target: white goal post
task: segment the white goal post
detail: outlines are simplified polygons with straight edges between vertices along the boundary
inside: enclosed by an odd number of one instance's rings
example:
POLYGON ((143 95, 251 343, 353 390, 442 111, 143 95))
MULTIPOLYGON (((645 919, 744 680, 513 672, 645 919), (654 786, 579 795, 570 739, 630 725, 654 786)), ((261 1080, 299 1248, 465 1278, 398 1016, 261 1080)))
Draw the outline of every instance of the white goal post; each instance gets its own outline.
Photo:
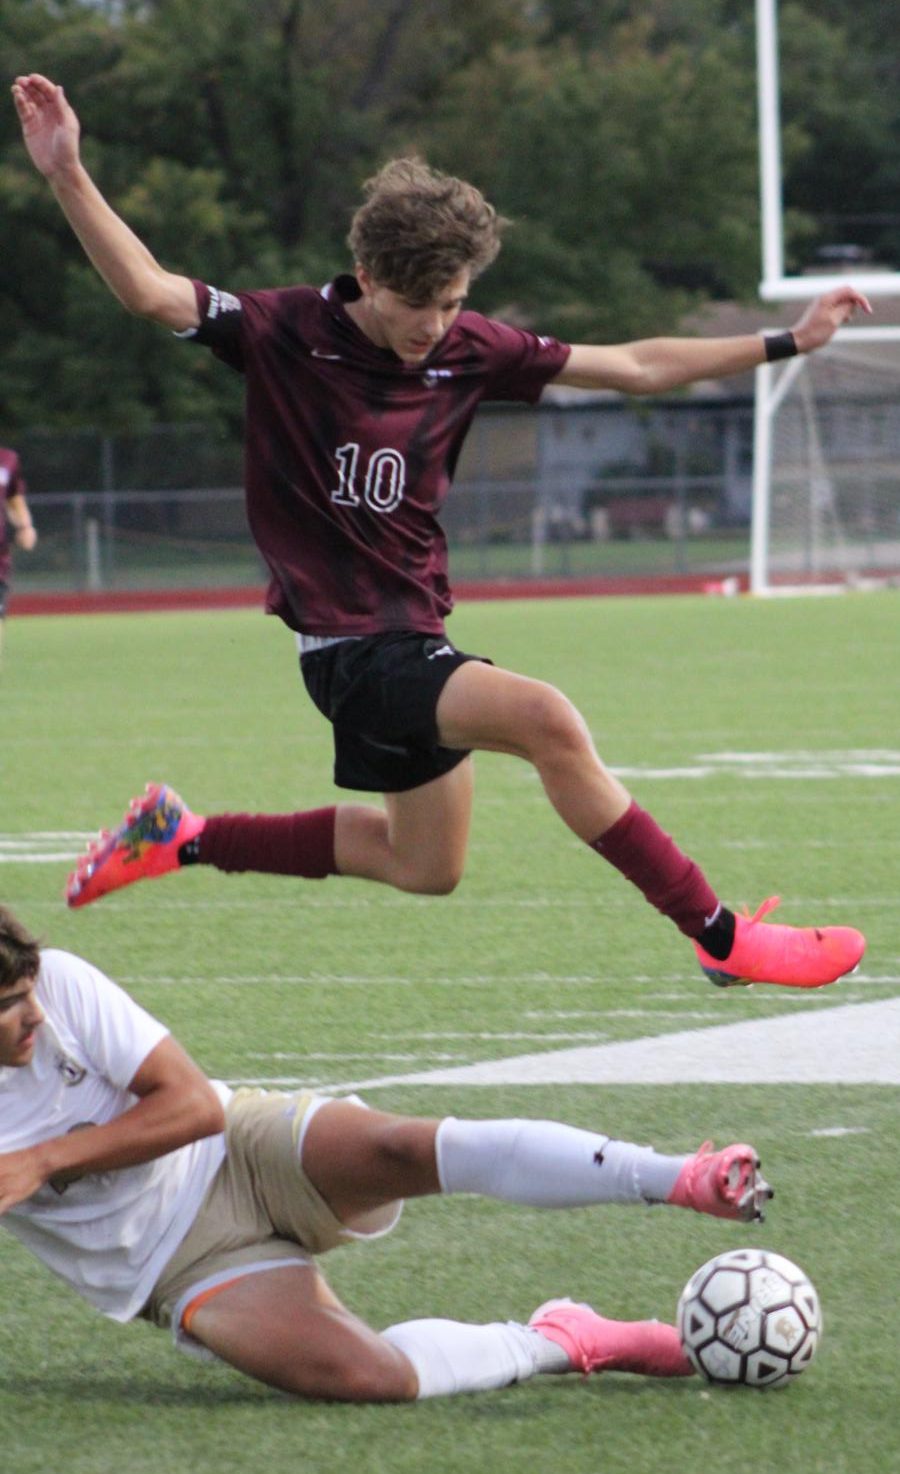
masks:
MULTIPOLYGON (((900 582, 900 326, 844 328, 819 352, 761 366, 756 373, 755 398, 750 588, 756 594, 806 591, 827 592, 900 582)), ((805 301, 834 286, 851 283, 870 298, 900 296, 900 271, 851 269, 841 274, 786 275, 778 46, 778 0, 756 0, 762 269, 759 294, 763 302, 805 301)))
POLYGON ((750 588, 756 594, 836 591, 900 583, 900 327, 841 329, 828 346, 814 354, 761 365, 756 374, 750 588))
POLYGON ((900 272, 895 270, 853 269, 835 275, 786 276, 784 262, 784 217, 778 28, 778 0, 756 0, 756 24, 758 139, 762 248, 762 278, 758 291, 762 300, 775 302, 807 299, 831 288, 849 282, 871 297, 900 295, 900 272))

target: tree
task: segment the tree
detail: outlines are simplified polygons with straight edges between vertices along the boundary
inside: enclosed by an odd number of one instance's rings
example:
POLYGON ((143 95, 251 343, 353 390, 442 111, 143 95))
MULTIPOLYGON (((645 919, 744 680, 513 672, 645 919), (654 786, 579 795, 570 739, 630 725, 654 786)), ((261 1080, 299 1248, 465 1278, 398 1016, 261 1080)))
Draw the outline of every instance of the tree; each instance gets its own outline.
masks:
POLYGON ((897 161, 897 143, 900 132, 900 65, 893 23, 887 24, 888 11, 868 3, 852 8, 831 0, 818 12, 796 3, 783 6, 780 18, 782 109, 785 151, 785 196, 794 224, 788 238, 789 269, 796 271, 814 262, 816 247, 845 241, 868 247, 886 263, 900 267, 900 166, 897 161))
MULTIPOLYGON (((411 150, 480 184, 514 224, 499 260, 477 284, 474 303, 567 336, 613 340, 671 328, 701 296, 753 296, 759 272, 754 37, 748 0, 449 0, 330 0, 71 0, 1 0, 0 52, 7 77, 37 69, 63 81, 83 120, 86 158, 105 192, 167 267, 235 288, 324 280, 348 262, 345 236, 361 183, 387 157, 411 150)), ((235 431, 240 417, 240 381, 147 324, 129 320, 98 284, 48 192, 26 160, 12 107, 0 113, 0 205, 4 221, 4 272, 0 282, 0 410, 9 435, 24 426, 90 424, 109 430, 167 418, 201 419, 235 431)), ((877 1, 791 0, 782 7, 788 197, 794 205, 794 252, 863 214, 885 220, 897 203, 898 95, 891 23, 877 1), (872 21, 872 42, 849 24, 859 7, 872 21)), ((896 216, 878 227, 880 243, 900 245, 896 216)))
POLYGON ((756 160, 751 88, 734 47, 717 39, 696 57, 681 45, 654 54, 646 22, 617 29, 603 52, 585 53, 566 40, 552 46, 497 50, 454 79, 434 110, 428 153, 449 169, 463 165, 517 222, 480 295, 493 305, 512 304, 530 318, 562 334, 618 339, 674 325, 696 295, 748 293, 756 276, 756 160))

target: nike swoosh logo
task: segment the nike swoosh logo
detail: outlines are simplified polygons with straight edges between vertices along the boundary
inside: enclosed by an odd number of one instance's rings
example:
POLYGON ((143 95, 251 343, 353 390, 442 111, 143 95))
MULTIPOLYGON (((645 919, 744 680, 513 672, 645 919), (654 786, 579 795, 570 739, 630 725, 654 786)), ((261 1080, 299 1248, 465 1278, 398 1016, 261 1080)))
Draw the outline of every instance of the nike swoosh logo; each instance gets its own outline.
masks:
POLYGON ((407 756, 409 749, 404 745, 391 744, 379 741, 364 733, 360 735, 362 741, 379 751, 390 753, 402 756, 407 756))
POLYGON ((342 355, 338 354, 322 352, 314 348, 311 355, 315 358, 333 361, 341 361, 342 355))

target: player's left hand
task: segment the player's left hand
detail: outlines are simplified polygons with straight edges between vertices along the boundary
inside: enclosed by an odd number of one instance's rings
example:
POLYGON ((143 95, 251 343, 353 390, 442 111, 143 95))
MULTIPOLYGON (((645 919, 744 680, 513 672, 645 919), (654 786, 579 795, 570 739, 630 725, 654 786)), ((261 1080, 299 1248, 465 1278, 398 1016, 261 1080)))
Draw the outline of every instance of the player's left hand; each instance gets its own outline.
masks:
POLYGON ((29 525, 16 530, 14 537, 15 542, 18 547, 26 551, 30 551, 35 547, 37 540, 37 535, 36 530, 33 525, 29 525))
POLYGON ((858 309, 871 315, 872 308, 867 298, 852 286, 845 285, 825 293, 811 303, 791 329, 799 352, 804 353, 812 351, 825 345, 839 328, 849 322, 858 309))

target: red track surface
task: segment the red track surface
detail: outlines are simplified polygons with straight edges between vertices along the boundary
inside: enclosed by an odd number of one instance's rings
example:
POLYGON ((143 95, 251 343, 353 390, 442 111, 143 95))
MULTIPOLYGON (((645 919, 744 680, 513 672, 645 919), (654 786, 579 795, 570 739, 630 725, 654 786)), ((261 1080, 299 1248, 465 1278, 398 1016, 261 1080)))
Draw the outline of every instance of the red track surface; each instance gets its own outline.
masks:
MULTIPOLYGON (((10 613, 16 617, 24 615, 57 615, 251 607, 262 607, 265 591, 260 587, 240 587, 28 594, 14 594, 10 600, 10 613)), ((688 593, 723 593, 723 578, 707 574, 649 577, 463 581, 455 585, 456 601, 530 598, 688 593)), ((740 591, 746 591, 746 578, 738 580, 740 591)))

